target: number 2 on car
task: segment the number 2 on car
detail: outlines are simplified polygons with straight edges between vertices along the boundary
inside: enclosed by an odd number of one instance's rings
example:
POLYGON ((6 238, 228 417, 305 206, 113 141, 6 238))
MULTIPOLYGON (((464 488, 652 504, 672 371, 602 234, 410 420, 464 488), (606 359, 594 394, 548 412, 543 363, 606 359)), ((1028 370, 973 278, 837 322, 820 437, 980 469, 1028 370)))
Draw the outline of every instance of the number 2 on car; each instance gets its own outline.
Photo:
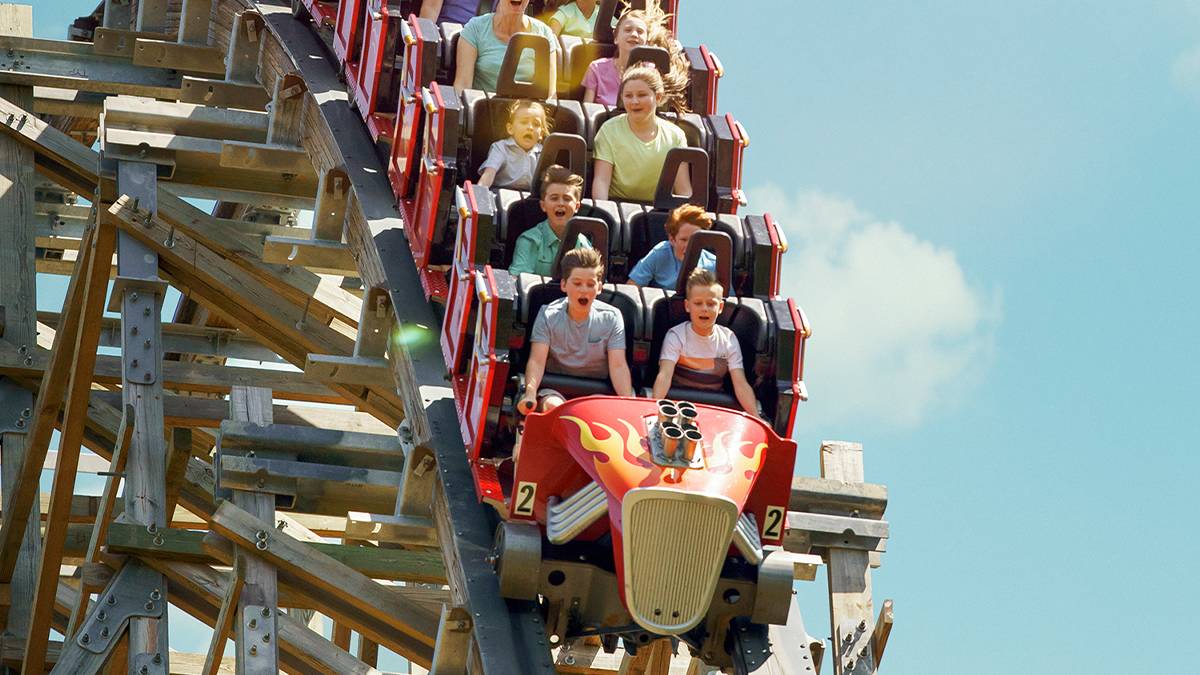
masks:
POLYGON ((519 482, 515 495, 513 511, 514 515, 527 516, 532 516, 534 512, 534 506, 536 499, 537 484, 533 482, 519 482))
POLYGON ((785 508, 781 506, 768 506, 765 513, 762 535, 763 538, 773 540, 782 537, 784 523, 786 512, 785 508))

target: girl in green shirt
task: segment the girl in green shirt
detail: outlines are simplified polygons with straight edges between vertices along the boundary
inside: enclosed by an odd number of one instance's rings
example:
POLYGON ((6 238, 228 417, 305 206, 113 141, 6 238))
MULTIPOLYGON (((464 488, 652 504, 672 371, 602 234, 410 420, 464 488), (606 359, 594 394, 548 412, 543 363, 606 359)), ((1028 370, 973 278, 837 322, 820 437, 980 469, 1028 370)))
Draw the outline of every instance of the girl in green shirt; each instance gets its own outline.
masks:
MULTIPOLYGON (((626 112, 605 122, 596 135, 595 142, 592 197, 597 200, 613 199, 646 202, 653 200, 667 154, 671 149, 687 146, 686 137, 679 127, 657 116, 657 109, 665 100, 664 83, 658 71, 653 66, 638 66, 624 72, 619 98, 626 112)), ((674 178, 674 193, 681 196, 691 196, 690 174, 684 164, 674 178)))
POLYGON ((561 5, 554 13, 548 22, 550 27, 556 35, 564 34, 589 39, 593 38, 598 12, 598 0, 572 0, 561 5))

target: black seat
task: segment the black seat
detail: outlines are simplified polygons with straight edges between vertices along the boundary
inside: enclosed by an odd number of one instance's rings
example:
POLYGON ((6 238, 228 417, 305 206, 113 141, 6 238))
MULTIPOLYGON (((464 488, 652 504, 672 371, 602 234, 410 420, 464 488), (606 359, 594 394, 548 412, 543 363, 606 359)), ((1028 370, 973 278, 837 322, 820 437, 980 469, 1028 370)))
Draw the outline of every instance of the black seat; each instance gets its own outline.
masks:
MULTIPOLYGON (((514 367, 517 372, 524 372, 533 324, 543 306, 565 296, 558 279, 530 274, 520 274, 517 280, 516 334, 524 336, 517 354, 514 367)), ((645 335, 645 314, 640 295, 635 287, 613 284, 605 284, 596 298, 617 308, 624 321, 626 337, 626 357, 632 371, 639 364, 635 363, 635 343, 645 335)))
MULTIPOLYGON (((717 323, 730 329, 738 338, 743 358, 744 369, 758 399, 763 402, 768 416, 773 416, 772 410, 767 408, 763 394, 766 388, 771 388, 773 393, 774 377, 766 377, 771 359, 767 311, 761 299, 728 297, 717 323)), ((673 327, 689 320, 684 305, 684 295, 661 291, 647 308, 652 336, 649 342, 649 362, 648 375, 643 381, 646 387, 652 386, 666 333, 673 327)), ((727 378, 720 391, 680 387, 672 387, 666 397, 741 409, 733 395, 731 381, 727 378)), ((772 394, 771 403, 776 398, 772 394)))

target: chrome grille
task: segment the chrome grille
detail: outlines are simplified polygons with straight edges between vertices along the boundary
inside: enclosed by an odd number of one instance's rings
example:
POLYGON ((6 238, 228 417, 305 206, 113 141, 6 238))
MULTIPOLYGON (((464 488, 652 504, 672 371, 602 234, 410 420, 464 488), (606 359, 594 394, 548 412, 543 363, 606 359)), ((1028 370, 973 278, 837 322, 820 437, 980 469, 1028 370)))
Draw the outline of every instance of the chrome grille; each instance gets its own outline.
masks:
POLYGON ((706 613, 728 551, 738 515, 738 507, 727 498, 656 487, 634 489, 627 493, 623 502, 624 578, 626 604, 637 623, 648 630, 660 634, 677 634, 690 629, 702 620, 706 613))

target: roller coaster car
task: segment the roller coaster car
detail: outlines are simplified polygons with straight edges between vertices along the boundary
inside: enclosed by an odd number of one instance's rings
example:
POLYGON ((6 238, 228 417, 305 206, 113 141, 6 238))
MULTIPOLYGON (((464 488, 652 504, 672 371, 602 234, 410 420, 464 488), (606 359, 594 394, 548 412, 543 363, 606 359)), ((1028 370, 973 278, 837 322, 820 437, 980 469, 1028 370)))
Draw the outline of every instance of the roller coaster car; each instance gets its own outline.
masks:
MULTIPOLYGON (((523 372, 529 348, 527 336, 541 307, 564 295, 557 280, 524 273, 515 279, 505 271, 480 262, 487 255, 479 250, 477 229, 494 229, 494 212, 476 200, 489 194, 485 189, 474 187, 459 194, 465 215, 458 233, 441 341, 448 369, 455 387, 465 443, 481 486, 480 497, 489 500, 504 492, 494 463, 510 456, 518 420, 512 407, 520 393, 508 374, 523 372)), ((790 436, 799 402, 808 398, 803 382, 804 345, 811 332, 801 309, 789 298, 728 297, 717 322, 738 334, 747 375, 761 407, 761 415, 780 436, 790 436)), ((607 283, 598 296, 622 313, 626 337, 626 354, 635 388, 651 386, 657 374, 658 355, 668 328, 686 320, 682 292, 607 283)), ((718 278, 728 286, 731 273, 729 236, 712 231, 693 234, 683 266, 693 268, 703 249, 716 253, 718 278)), ((613 393, 609 382, 546 372, 543 383, 570 396, 613 393)), ((604 221, 577 217, 569 222, 564 241, 574 242, 578 233, 586 234, 597 249, 610 247, 604 221)), ((731 390, 676 390, 670 395, 737 409, 731 390)), ((557 260, 571 247, 562 244, 557 260)))
MULTIPOLYGON (((415 83, 415 87, 427 86, 433 82, 452 84, 455 76, 457 42, 463 26, 452 21, 439 24, 410 17, 399 29, 404 32, 404 62, 418 61, 428 68, 426 78, 415 83)), ((604 28, 619 5, 616 0, 605 0, 598 7, 597 27, 595 40, 563 35, 559 39, 557 96, 581 101, 584 91, 581 83, 588 67, 595 59, 614 55, 612 28, 604 28)), ((701 114, 715 114, 717 109, 716 83, 723 73, 720 63, 706 47, 702 45, 696 48, 685 48, 684 55, 689 65, 690 86, 687 95, 689 108, 701 114)), ((641 60, 659 61, 659 57, 650 53, 657 49, 647 46, 641 60)), ((676 0, 665 0, 661 4, 673 13, 676 0)), ((660 68, 666 71, 668 62, 664 51, 660 68)), ((645 7, 645 0, 634 0, 634 8, 645 7)), ((528 14, 537 15, 531 3, 528 14)), ((674 15, 670 24, 674 31, 674 15)))
POLYGON ((292 13, 295 18, 303 20, 313 20, 318 27, 327 26, 332 27, 336 25, 338 10, 338 0, 291 0, 292 13))
POLYGON ((347 77, 347 87, 351 102, 365 121, 372 139, 385 144, 390 143, 395 123, 393 112, 398 110, 404 41, 401 27, 409 15, 406 11, 414 11, 417 4, 411 0, 403 2, 395 0, 365 0, 364 23, 360 29, 364 34, 353 78, 347 77))
POLYGON ((710 665, 751 673, 766 659, 765 649, 743 650, 749 632, 764 636, 769 625, 787 622, 793 576, 789 558, 765 547, 782 545, 796 445, 752 416, 711 405, 591 395, 569 401, 551 412, 528 416, 513 470, 513 491, 504 504, 504 521, 497 530, 495 555, 502 596, 519 600, 541 600, 548 633, 564 640, 596 634, 611 648, 620 637, 631 651, 659 636, 676 637, 710 665))

